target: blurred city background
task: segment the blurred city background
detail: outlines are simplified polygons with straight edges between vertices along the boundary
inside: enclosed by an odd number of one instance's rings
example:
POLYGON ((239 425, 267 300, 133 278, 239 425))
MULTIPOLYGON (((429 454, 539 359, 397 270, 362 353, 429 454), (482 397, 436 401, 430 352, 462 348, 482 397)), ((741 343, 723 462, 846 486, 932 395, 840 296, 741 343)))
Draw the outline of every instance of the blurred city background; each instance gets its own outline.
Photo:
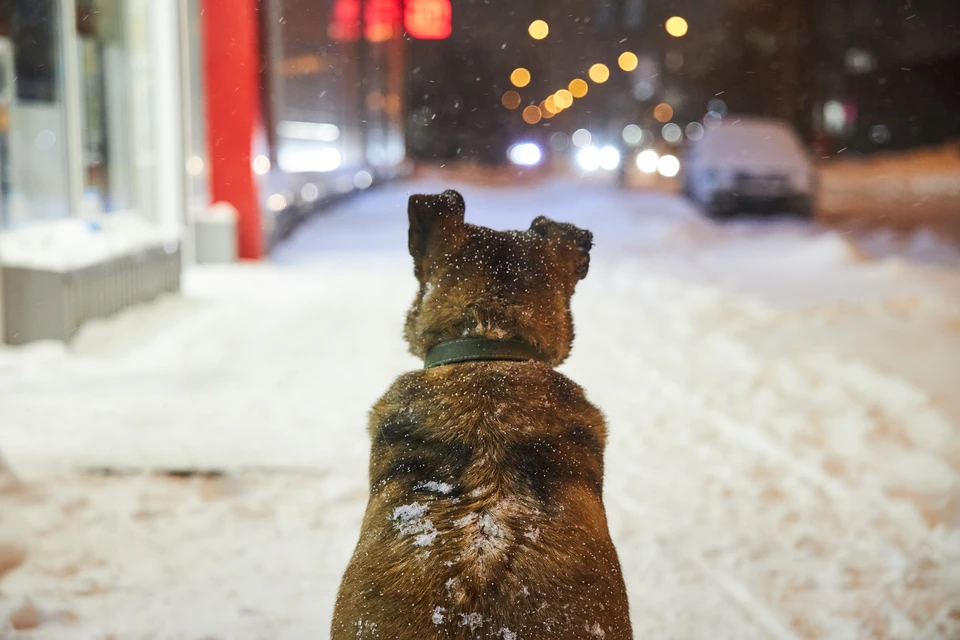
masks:
POLYGON ((638 638, 889 638, 943 640, 960 637, 960 180, 960 2, 942 0, 0 0, 0 638, 312 638, 325 636, 336 587, 355 540, 366 495, 366 411, 399 373, 420 366, 401 342, 403 315, 416 289, 406 245, 407 195, 456 188, 466 196, 468 222, 520 230, 542 214, 590 228, 597 239, 591 271, 573 299, 578 338, 566 371, 608 415, 611 430, 605 500, 626 576, 638 638))

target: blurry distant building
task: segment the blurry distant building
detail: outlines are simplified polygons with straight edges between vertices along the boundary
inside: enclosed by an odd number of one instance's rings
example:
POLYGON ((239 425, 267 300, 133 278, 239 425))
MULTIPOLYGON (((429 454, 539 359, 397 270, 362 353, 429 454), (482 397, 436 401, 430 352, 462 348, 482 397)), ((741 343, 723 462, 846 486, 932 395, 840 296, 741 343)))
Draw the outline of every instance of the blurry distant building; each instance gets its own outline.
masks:
POLYGON ((812 129, 829 137, 835 147, 846 147, 863 152, 887 148, 905 148, 927 144, 936 144, 960 134, 960 3, 949 0, 914 0, 904 3, 893 3, 880 0, 817 0, 811 3, 811 63, 810 92, 815 103, 810 124, 812 129))
POLYGON ((881 0, 783 0, 775 3, 758 0, 730 0, 724 3, 690 2, 717 11, 707 28, 709 45, 694 37, 688 44, 700 50, 699 57, 710 61, 707 68, 690 68, 689 83, 723 98, 731 112, 778 116, 791 122, 808 140, 815 141, 825 154, 845 149, 861 152, 939 143, 960 133, 960 4, 949 0, 917 0, 898 4, 881 0))

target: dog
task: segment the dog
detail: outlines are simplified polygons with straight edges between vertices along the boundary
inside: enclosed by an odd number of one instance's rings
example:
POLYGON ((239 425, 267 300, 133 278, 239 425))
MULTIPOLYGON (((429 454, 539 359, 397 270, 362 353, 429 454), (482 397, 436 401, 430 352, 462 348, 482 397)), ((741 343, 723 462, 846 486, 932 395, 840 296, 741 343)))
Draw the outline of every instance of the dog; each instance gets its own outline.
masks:
POLYGON ((623 640, 632 638, 627 596, 617 553, 610 537, 602 497, 605 421, 578 385, 553 369, 568 357, 574 336, 570 303, 576 284, 588 274, 592 233, 540 216, 527 231, 498 231, 465 223, 465 203, 459 192, 449 190, 439 195, 414 195, 409 198, 409 247, 420 289, 406 319, 405 334, 411 353, 425 361, 425 369, 400 376, 370 412, 370 494, 358 543, 340 584, 331 630, 333 640, 376 638, 399 640, 490 638, 506 640, 623 640))

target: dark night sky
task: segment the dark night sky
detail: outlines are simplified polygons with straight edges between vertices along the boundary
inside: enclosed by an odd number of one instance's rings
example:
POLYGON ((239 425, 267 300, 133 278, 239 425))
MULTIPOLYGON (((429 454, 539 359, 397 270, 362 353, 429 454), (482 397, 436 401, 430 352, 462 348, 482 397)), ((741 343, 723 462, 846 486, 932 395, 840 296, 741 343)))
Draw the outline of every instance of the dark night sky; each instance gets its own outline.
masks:
POLYGON ((944 58, 960 54, 960 0, 903 0, 903 11, 905 21, 903 25, 903 37, 900 43, 903 62, 911 62, 934 58, 944 58))

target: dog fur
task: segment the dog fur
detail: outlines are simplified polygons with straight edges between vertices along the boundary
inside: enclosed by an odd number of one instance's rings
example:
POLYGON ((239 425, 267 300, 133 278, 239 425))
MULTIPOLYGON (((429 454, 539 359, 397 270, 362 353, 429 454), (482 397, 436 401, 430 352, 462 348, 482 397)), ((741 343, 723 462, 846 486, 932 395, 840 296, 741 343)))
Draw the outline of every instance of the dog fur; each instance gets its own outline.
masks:
POLYGON ((466 336, 523 340, 541 351, 544 362, 467 362, 403 374, 373 408, 369 425, 371 440, 370 495, 358 543, 339 590, 331 631, 333 640, 364 638, 411 640, 490 638, 509 640, 624 640, 632 637, 626 592, 616 551, 610 539, 602 497, 605 426, 603 415, 587 401, 580 387, 552 368, 567 358, 574 338, 570 302, 576 283, 588 273, 592 234, 539 216, 527 231, 502 232, 464 223, 464 199, 453 190, 439 195, 411 196, 409 246, 421 288, 408 315, 405 333, 411 352, 421 358, 437 343, 466 336))

